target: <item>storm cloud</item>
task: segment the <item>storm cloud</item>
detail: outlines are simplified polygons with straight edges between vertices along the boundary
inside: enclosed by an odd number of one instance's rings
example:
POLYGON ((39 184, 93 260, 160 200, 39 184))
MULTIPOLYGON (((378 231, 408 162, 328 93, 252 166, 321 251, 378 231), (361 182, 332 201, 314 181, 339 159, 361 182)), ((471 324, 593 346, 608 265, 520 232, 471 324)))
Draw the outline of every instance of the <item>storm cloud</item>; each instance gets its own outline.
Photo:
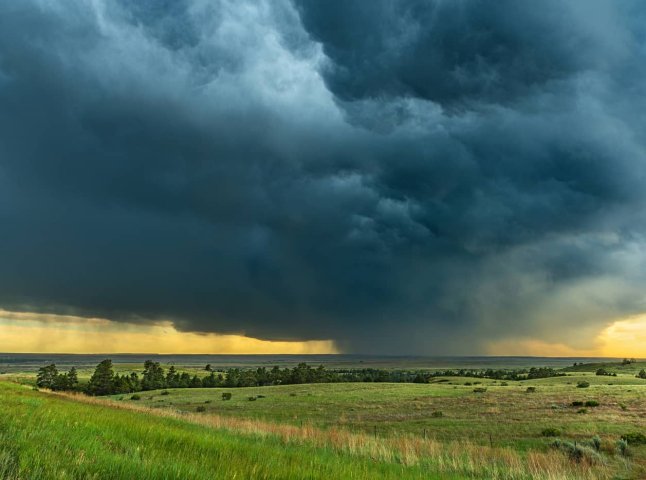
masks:
POLYGON ((24 0, 0 2, 0 308, 58 313, 140 322, 170 320, 185 331, 239 333, 265 339, 333 339, 346 352, 478 353, 489 340, 528 336, 582 346, 611 319, 646 311, 646 80, 646 6, 640 0, 563 0, 486 2, 476 0, 239 2, 195 0, 121 2, 24 0))

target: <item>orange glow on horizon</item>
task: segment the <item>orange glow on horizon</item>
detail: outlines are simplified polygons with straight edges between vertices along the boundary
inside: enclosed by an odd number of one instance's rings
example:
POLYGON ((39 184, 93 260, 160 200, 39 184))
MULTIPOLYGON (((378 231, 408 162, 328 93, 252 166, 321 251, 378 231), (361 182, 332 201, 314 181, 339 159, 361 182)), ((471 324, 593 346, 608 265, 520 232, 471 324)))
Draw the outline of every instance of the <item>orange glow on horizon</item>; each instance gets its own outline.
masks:
POLYGON ((0 311, 0 351, 10 353, 105 353, 212 354, 323 354, 338 353, 333 341, 329 340, 299 341, 272 341, 258 339, 241 335, 183 332, 177 330, 171 322, 151 324, 138 324, 115 322, 105 319, 17 312, 0 311))

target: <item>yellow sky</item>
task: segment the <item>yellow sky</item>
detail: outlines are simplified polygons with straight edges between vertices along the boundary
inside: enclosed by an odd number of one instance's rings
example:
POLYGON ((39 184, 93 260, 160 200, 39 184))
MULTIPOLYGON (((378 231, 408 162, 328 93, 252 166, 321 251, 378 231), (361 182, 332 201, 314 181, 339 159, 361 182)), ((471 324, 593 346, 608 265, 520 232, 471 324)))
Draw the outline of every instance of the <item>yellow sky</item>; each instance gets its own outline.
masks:
POLYGON ((588 348, 574 348, 564 343, 551 343, 534 339, 515 338, 492 342, 488 345, 487 353, 493 355, 509 355, 581 357, 586 356, 619 357, 625 357, 646 358, 646 314, 640 315, 614 321, 600 332, 588 348))
MULTIPOLYGON (((85 318, 70 316, 12 312, 0 309, 0 352, 27 353, 149 353, 176 354, 182 353, 261 354, 310 354, 339 353, 332 340, 306 341, 267 341, 240 335, 202 334, 178 331, 171 322, 152 324, 131 324, 96 318, 85 318)), ((646 357, 646 314, 638 316, 617 320, 601 331, 588 348, 578 349, 564 343, 551 343, 536 339, 524 338, 504 339, 487 344, 486 353, 493 355, 567 356, 646 357)))
POLYGON ((23 353, 141 353, 178 354, 184 353, 221 354, 314 354, 337 353, 334 343, 330 340, 294 342, 278 341, 269 341, 238 335, 201 334, 178 331, 170 322, 149 325, 131 324, 93 318, 92 319, 69 316, 11 312, 0 310, 0 352, 23 353))

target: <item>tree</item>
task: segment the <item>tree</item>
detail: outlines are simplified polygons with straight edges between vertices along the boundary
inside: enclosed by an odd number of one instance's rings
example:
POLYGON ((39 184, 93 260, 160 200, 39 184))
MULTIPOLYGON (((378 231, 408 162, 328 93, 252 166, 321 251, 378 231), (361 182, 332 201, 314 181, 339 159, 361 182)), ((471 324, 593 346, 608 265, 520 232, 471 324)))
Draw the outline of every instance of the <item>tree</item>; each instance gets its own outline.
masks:
POLYGON ((211 364, 207 364, 205 367, 205 371, 209 371, 209 373, 212 369, 211 364))
POLYGON ((92 395, 105 395, 114 393, 114 372, 112 363, 110 359, 106 359, 98 364, 87 386, 87 392, 92 395))
POLYGON ((75 389, 78 385, 78 377, 76 369, 73 365, 67 374, 69 386, 70 389, 75 389))
POLYGON ((641 371, 637 374, 636 378, 646 379, 646 371, 645 369, 641 369, 641 371))
POLYGON ((148 359, 144 364, 144 370, 142 382, 142 390, 153 390, 167 387, 166 386, 166 380, 164 376, 164 371, 158 362, 154 362, 148 359))
POLYGON ((58 375, 58 371, 55 364, 51 364, 40 368, 37 375, 37 379, 36 383, 38 387, 43 388, 48 388, 52 389, 54 386, 58 375))

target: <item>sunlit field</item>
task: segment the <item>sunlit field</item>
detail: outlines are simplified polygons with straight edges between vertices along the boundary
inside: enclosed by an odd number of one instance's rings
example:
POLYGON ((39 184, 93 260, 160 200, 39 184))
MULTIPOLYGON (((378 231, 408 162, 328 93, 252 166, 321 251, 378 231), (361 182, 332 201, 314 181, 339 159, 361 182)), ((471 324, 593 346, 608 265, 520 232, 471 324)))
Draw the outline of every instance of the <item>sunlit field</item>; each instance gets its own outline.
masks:
POLYGON ((521 381, 507 381, 452 376, 432 378, 429 383, 326 383, 234 388, 172 388, 96 397, 70 392, 34 391, 34 374, 27 371, 5 375, 0 383, 0 399, 5 413, 1 419, 0 478, 235 478, 361 478, 640 479, 646 477, 646 445, 621 441, 622 437, 646 432, 646 381, 634 376, 644 363, 623 366, 611 363, 604 366, 617 376, 595 376, 599 364, 564 368, 565 376, 521 381))

